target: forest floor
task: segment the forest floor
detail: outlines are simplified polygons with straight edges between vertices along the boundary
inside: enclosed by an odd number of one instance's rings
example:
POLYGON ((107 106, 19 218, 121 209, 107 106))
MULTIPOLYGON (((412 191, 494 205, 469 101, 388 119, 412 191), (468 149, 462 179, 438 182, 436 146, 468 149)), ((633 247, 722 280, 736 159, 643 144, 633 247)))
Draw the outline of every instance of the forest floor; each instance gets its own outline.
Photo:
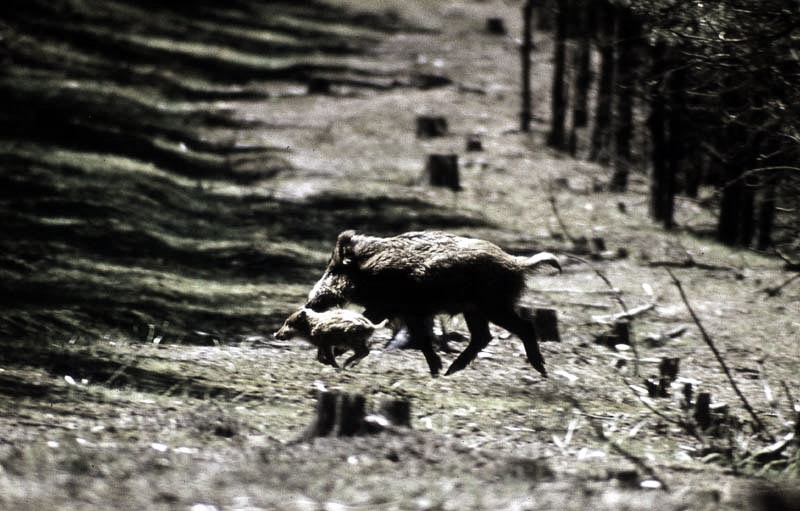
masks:
MULTIPOLYGON (((244 88, 219 90, 219 98, 165 100, 162 112, 225 112, 226 123, 197 121, 199 135, 188 146, 170 145, 181 128, 164 132, 157 148, 181 169, 202 162, 207 174, 194 175, 53 140, 2 141, 4 171, 24 163, 26 173, 2 178, 30 194, 56 190, 48 201, 30 205, 18 196, 2 195, 11 231, 3 240, 3 349, 0 360, 0 506, 4 509, 145 509, 238 510, 461 509, 560 510, 798 509, 797 411, 800 310, 796 283, 774 297, 763 291, 791 277, 777 258, 722 246, 707 236, 715 217, 697 201, 678 198, 676 231, 667 234, 647 218, 647 175, 635 172, 627 193, 597 191, 610 177, 607 169, 546 149, 551 54, 546 34, 536 34, 533 133, 518 132, 520 5, 497 1, 416 2, 375 14, 391 31, 357 18, 288 17, 298 32, 324 26, 330 36, 370 39, 362 54, 303 54, 333 80, 329 94, 307 94, 305 84, 290 75, 248 81, 244 88), (465 371, 433 379, 420 352, 383 349, 392 332, 376 331, 370 355, 346 371, 316 363, 314 349, 302 341, 277 341, 270 335, 304 298, 322 272, 338 232, 348 227, 383 236, 415 229, 440 229, 491 240, 514 254, 555 251, 565 263, 563 275, 532 275, 522 306, 557 309, 561 341, 541 344, 550 377, 544 379, 527 364, 521 341, 493 326, 494 340, 465 371), (296 441, 313 421, 316 399, 322 389, 365 395, 371 409, 387 398, 409 400, 412 427, 374 435, 296 441), (427 187, 421 175, 429 153, 458 153, 463 191, 427 187), (672 271, 764 430, 760 432, 692 319, 667 268, 672 271), (636 349, 595 343, 622 310, 620 301, 638 314, 631 320, 636 349), (711 393, 714 428, 698 432, 682 390, 711 393), (664 397, 649 398, 645 379, 657 377, 664 357, 680 358, 680 372, 664 397), (414 125, 417 115, 446 116, 450 134, 436 139, 416 139, 414 125), (487 35, 484 25, 490 15, 505 18, 510 36, 487 35), (590 253, 570 239, 603 238, 606 249, 590 253), (465 152, 465 138, 479 133, 484 150, 465 152), (214 173, 217 160, 233 166, 235 177, 214 173), (422 86, 432 76, 451 80, 437 87, 422 86), (218 158, 214 147, 242 149, 218 158)), ((462 318, 439 317, 436 328, 467 335, 462 318)), ((369 10, 371 2, 348 0, 337 5, 369 10)), ((98 80, 94 86, 143 103, 98 80)), ((5 33, 16 50, 31 42, 5 33)), ((229 31, 252 42, 253 32, 229 31)), ((179 80, 150 70, 147 77, 179 80)))

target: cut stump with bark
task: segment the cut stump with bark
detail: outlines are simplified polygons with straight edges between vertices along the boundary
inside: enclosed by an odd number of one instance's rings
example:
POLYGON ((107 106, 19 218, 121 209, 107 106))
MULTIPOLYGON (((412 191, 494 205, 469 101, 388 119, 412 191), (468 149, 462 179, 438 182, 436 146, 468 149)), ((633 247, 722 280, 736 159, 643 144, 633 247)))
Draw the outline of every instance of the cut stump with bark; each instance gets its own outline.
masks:
POLYGON ((418 116, 416 119, 416 134, 417 138, 428 138, 441 137, 447 135, 448 131, 448 124, 446 118, 441 116, 418 116))
POLYGON ((483 147, 482 142, 480 135, 476 134, 471 134, 467 136, 465 150, 468 152, 474 152, 483 151, 483 147))
POLYGON ((542 308, 538 308, 520 307, 520 314, 527 320, 533 322, 537 335, 542 342, 561 342, 558 326, 557 313, 556 309, 542 308))
POLYGON ((454 191, 461 191, 459 173, 458 158, 458 154, 430 154, 427 159, 424 174, 431 186, 448 188, 454 191))
POLYGON ((334 391, 324 391, 319 393, 314 419, 297 441, 306 442, 315 438, 332 436, 345 437, 378 433, 393 427, 410 427, 410 403, 403 399, 393 399, 384 401, 380 406, 376 415, 366 415, 366 398, 360 394, 353 395, 346 393, 334 391))
POLYGON ((503 36, 507 34, 507 30, 505 22, 503 18, 497 17, 489 17, 486 22, 486 32, 492 35, 498 35, 503 36))

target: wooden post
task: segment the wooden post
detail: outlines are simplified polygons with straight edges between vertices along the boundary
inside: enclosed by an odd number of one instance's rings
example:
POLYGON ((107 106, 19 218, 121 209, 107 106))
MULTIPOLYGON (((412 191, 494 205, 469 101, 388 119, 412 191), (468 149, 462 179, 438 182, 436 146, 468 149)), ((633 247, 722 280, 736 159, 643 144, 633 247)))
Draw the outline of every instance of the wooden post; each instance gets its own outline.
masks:
POLYGON ((428 179, 429 184, 432 186, 449 188, 454 191, 460 191, 461 189, 459 178, 458 155, 454 154, 429 154, 424 172, 428 179))
POLYGON ((448 124, 446 118, 441 116, 418 116, 416 119, 416 134, 417 138, 426 138, 441 137, 447 135, 448 131, 448 124))

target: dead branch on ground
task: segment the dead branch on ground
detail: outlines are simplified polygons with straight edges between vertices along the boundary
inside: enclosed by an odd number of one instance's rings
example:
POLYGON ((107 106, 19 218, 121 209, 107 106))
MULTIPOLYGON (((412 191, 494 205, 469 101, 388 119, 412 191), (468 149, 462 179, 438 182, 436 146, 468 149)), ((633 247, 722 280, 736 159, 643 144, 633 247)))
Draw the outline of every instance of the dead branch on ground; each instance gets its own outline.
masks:
POLYGON ((693 268, 714 271, 728 271, 733 273, 734 277, 738 280, 745 278, 743 272, 739 269, 733 266, 707 263, 696 261, 687 251, 686 259, 677 261, 671 260, 658 260, 649 262, 647 266, 654 267, 677 268, 693 268))
MULTIPOLYGON (((615 290, 616 289, 604 273, 603 273, 587 260, 583 258, 573 255, 568 255, 568 257, 576 260, 585 264, 595 272, 607 285, 610 289, 615 290)), ((634 356, 634 375, 639 376, 639 358, 637 346, 632 336, 630 337, 630 343, 634 356)), ((619 293, 614 293, 614 297, 621 307, 626 315, 630 315, 630 311, 619 293)))
POLYGON ((678 290, 685 305, 693 320, 699 329, 704 340, 714 355, 730 383, 732 388, 742 402, 745 408, 751 416, 757 427, 757 431, 761 432, 774 443, 774 438, 769 432, 759 417, 749 403, 739 388, 722 356, 716 347, 712 339, 703 326, 698 317, 690 305, 681 283, 668 267, 666 270, 672 279, 678 290))
POLYGON ((769 286, 761 290, 769 296, 769 297, 773 297, 779 295, 783 289, 794 281, 800 278, 800 273, 797 273, 786 280, 780 284, 773 286, 769 286))
POLYGON ((621 319, 630 319, 638 315, 653 309, 656 305, 656 301, 654 301, 623 312, 614 314, 592 316, 592 320, 597 323, 606 324, 611 324, 621 319))

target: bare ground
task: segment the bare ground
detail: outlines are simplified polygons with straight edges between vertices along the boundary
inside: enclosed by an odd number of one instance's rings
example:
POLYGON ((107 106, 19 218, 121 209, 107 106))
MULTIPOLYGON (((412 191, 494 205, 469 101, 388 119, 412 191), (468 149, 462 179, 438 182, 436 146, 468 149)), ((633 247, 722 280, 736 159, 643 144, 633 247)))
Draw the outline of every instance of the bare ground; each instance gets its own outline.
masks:
MULTIPOLYGON (((517 132, 518 91, 516 40, 481 33, 488 14, 504 15, 512 34, 518 34, 518 5, 499 2, 405 3, 395 13, 433 30, 386 35, 363 60, 388 69, 447 75, 454 84, 427 90, 407 86, 383 92, 338 84, 330 95, 306 95, 295 82, 257 82, 271 98, 214 103, 259 126, 234 132, 238 144, 280 147, 291 168, 265 179, 239 185, 211 180, 202 184, 202 192, 289 205, 296 230, 308 229, 307 242, 288 240, 267 220, 254 246, 287 248, 307 259, 306 266, 213 283, 166 272, 163 287, 190 288, 213 308, 216 295, 247 297, 225 307, 264 314, 262 325, 237 325, 236 334, 206 334, 208 346, 190 345, 165 322, 100 338, 49 332, 37 347, 6 341, 0 371, 0 504, 5 509, 375 509, 768 509, 765 499, 789 495, 783 509, 796 509, 797 445, 773 455, 755 455, 773 442, 760 435, 698 331, 662 263, 692 260, 717 268, 690 266, 672 269, 750 403, 776 441, 793 431, 796 418, 782 386, 798 396, 797 287, 771 299, 761 290, 788 277, 778 261, 753 253, 728 249, 687 230, 702 231, 714 219, 694 202, 679 202, 679 232, 666 235, 646 219, 646 177, 638 174, 628 194, 593 193, 593 184, 608 179, 604 169, 550 152, 542 144, 546 124, 536 124, 532 136, 517 132), (451 377, 431 379, 419 352, 382 350, 389 330, 377 333, 371 354, 352 370, 338 371, 315 362, 312 348, 301 342, 277 342, 269 335, 318 278, 340 226, 387 234, 413 228, 442 228, 489 239, 516 253, 528 253, 545 248, 565 254, 564 275, 532 277, 523 305, 556 307, 563 341, 541 346, 551 377, 545 381, 527 365, 521 343, 503 331, 469 368, 451 377), (316 397, 321 388, 363 394, 371 407, 390 397, 411 401, 413 429, 353 438, 323 438, 304 443, 293 442, 312 421, 316 397), (572 251, 546 199, 554 178, 566 178, 568 187, 555 190, 558 208, 573 236, 603 236, 609 252, 593 263, 614 284, 614 294, 589 266, 566 257, 572 251), (693 435, 683 423, 692 423, 681 406, 683 383, 727 406, 728 416, 716 434, 693 435), (604 316, 621 312, 616 295, 630 308, 654 304, 633 320, 640 374, 636 376, 634 352, 596 345, 592 338, 608 328, 604 316), (458 152, 464 188, 459 194, 429 188, 419 181, 426 153, 458 152), (657 374, 661 357, 680 357, 680 378, 666 398, 647 399, 643 379, 657 374), (414 117, 419 114, 446 115, 452 135, 420 142, 413 136, 414 117), (485 151, 464 153, 464 136, 480 132, 485 151), (662 335, 681 324, 688 328, 674 339, 662 335)), ((542 35, 534 63, 536 117, 546 120, 550 54, 542 35)), ((438 318, 448 331, 467 332, 460 318, 438 318)), ((232 136, 222 128, 208 136, 232 136)))

